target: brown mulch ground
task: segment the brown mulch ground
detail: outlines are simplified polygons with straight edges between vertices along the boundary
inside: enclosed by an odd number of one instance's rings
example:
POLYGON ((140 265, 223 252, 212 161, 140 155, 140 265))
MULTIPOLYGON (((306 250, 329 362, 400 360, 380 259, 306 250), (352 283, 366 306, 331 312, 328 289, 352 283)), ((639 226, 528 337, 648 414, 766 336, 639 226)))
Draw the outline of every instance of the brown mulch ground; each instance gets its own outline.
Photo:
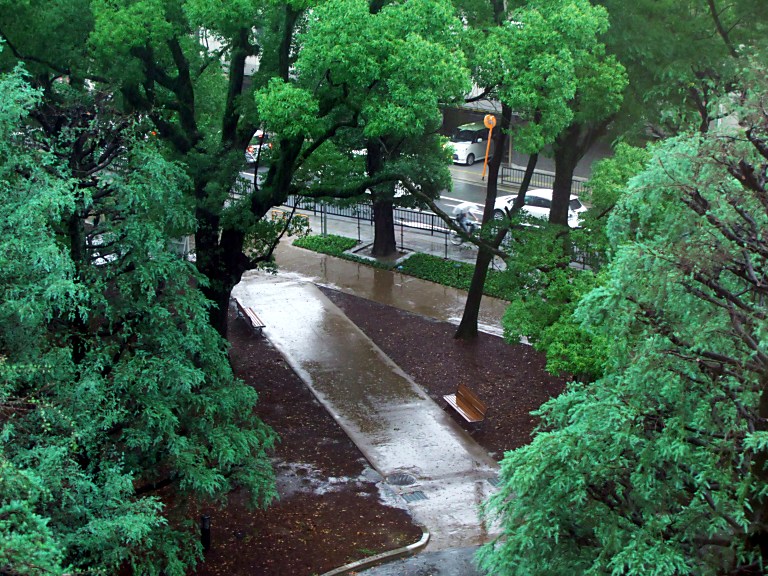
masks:
MULTIPOLYGON (((231 356, 237 375, 260 391, 258 414, 282 436, 274 455, 281 499, 265 510, 248 509, 243 494, 234 493, 225 509, 200 510, 212 517, 212 546, 196 573, 202 575, 226 575, 307 576, 326 572, 351 561, 418 541, 421 532, 401 505, 380 499, 374 474, 359 451, 267 340, 253 336, 242 322, 233 321, 230 327, 231 356)), ((525 345, 509 345, 499 338, 482 333, 476 342, 469 344, 453 339, 456 327, 333 290, 323 289, 325 294, 436 401, 444 406, 443 395, 454 392, 459 383, 466 384, 490 406, 485 423, 472 436, 499 460, 504 452, 527 443, 535 423, 529 412, 563 389, 563 382, 545 373, 543 357, 525 345)))

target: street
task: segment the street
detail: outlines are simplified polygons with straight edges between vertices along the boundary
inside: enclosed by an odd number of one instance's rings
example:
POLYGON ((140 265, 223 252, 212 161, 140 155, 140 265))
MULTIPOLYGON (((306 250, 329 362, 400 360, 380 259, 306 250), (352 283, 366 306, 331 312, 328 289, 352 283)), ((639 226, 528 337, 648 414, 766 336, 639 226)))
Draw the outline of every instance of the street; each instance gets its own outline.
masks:
MULTIPOLYGON (((453 189, 449 191, 443 191, 436 203, 446 213, 451 214, 454 207, 463 202, 471 202, 477 204, 477 215, 481 214, 483 210, 487 183, 487 167, 483 178, 484 161, 478 161, 472 166, 453 164, 449 167, 453 181, 453 189)), ((599 147, 595 147, 583 160, 577 168, 576 175, 583 178, 589 176, 591 165, 593 161, 606 154, 606 151, 599 147)), ((541 157, 537 165, 537 171, 550 172, 555 168, 552 159, 541 157)), ((499 184, 498 196, 517 193, 517 187, 499 184)), ((524 167, 528 157, 514 152, 513 156, 514 166, 525 168, 524 167)), ((254 172, 251 166, 240 172, 243 177, 253 182, 254 172)), ((267 168, 259 168, 260 181, 266 173, 267 168)))

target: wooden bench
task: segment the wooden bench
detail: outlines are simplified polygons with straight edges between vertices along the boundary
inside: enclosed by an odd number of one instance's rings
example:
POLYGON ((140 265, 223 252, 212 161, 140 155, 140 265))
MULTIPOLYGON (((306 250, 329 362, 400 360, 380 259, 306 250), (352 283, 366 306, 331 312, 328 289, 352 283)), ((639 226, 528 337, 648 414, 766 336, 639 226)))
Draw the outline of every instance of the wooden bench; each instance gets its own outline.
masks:
POLYGON ((248 322, 253 332, 261 335, 263 329, 266 325, 253 310, 252 308, 243 306, 241 302, 236 298, 234 298, 238 312, 238 317, 242 318, 248 322))
POLYGON ((478 398, 467 386, 460 384, 456 393, 443 396, 448 405, 455 409, 468 423, 476 423, 481 422, 485 419, 485 415, 487 411, 487 405, 478 398))

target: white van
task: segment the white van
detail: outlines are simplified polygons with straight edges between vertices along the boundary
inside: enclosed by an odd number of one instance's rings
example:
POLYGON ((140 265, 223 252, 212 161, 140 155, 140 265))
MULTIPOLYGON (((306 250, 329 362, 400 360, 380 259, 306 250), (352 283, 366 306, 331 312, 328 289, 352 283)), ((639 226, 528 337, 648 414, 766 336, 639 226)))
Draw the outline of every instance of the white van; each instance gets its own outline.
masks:
MULTIPOLYGON (((451 133, 449 145, 453 150, 453 162, 463 164, 470 166, 477 160, 484 159, 486 154, 489 132, 482 122, 476 122, 459 126, 451 133)), ((489 158, 493 155, 494 149, 494 144, 492 140, 489 152, 489 158)))

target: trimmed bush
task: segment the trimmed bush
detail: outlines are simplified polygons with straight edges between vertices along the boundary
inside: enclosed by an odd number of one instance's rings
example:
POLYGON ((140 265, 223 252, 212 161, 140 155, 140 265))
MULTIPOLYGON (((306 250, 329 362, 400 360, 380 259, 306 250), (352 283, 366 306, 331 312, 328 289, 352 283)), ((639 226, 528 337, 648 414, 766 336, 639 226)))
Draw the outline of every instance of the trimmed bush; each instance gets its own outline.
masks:
POLYGON ((346 250, 350 250, 358 244, 357 240, 337 235, 310 235, 295 240, 293 244, 296 246, 317 252, 336 256, 343 257, 346 250))

